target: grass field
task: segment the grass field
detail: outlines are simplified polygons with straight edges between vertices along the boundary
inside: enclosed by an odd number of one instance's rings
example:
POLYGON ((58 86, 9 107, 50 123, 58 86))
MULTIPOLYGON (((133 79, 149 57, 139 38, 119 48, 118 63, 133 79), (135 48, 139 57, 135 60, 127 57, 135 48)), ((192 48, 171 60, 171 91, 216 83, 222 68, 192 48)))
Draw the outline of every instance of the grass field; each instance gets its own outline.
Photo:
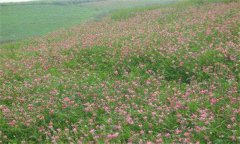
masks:
POLYGON ((134 1, 130 0, 122 2, 118 1, 100 1, 92 0, 91 2, 87 2, 83 0, 73 1, 69 1, 61 0, 63 1, 47 0, 42 1, 25 3, 9 4, 0 4, 0 27, 0 42, 15 40, 19 40, 33 36, 40 36, 59 29, 68 28, 90 20, 94 20, 100 16, 106 15, 110 11, 122 8, 133 7, 139 7, 145 5, 149 5, 163 3, 167 2, 164 0, 159 1, 153 0, 145 1, 147 0, 134 1))
POLYGON ((87 22, 69 29, 57 31, 44 36, 0 45, 0 143, 194 143, 198 144, 211 143, 240 143, 240 48, 240 11, 240 2, 233 0, 219 0, 191 1, 185 0, 180 2, 163 6, 150 6, 142 8, 126 8, 112 12, 110 15, 98 21, 87 22))
POLYGON ((78 24, 83 21, 92 17, 96 13, 92 9, 71 5, 73 6, 45 5, 31 5, 19 4, 21 5, 7 6, 2 6, 1 11, 1 39, 2 41, 11 40, 22 39, 26 38, 30 36, 36 36, 46 34, 49 32, 62 28, 72 26, 78 24))

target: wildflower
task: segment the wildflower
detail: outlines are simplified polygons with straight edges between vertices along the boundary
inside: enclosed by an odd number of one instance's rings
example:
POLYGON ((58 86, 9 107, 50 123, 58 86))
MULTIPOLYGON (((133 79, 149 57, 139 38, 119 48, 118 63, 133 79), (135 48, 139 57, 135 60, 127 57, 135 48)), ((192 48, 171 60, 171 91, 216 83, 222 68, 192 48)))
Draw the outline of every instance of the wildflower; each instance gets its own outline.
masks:
POLYGON ((5 108, 3 108, 2 112, 5 113, 9 113, 10 112, 10 108, 9 110, 6 106, 5 108))
POLYGON ((10 121, 8 124, 11 126, 15 126, 16 125, 16 121, 14 120, 10 121))
POLYGON ((205 94, 209 91, 205 90, 201 90, 200 92, 201 94, 205 94))
POLYGON ((134 122, 130 116, 127 116, 127 123, 132 124, 130 125, 134 124, 134 122))
POLYGON ((166 133, 165 135, 168 139, 170 137, 170 133, 166 133))
POLYGON ((44 131, 44 127, 42 126, 38 128, 38 130, 39 132, 43 132, 44 131))
POLYGON ((56 89, 52 89, 54 90, 50 91, 50 94, 55 95, 59 94, 58 93, 58 90, 56 89))
POLYGON ((61 132, 61 129, 59 128, 57 128, 57 132, 61 132))
POLYGON ((186 92, 186 93, 181 97, 186 98, 190 95, 190 92, 186 92))
POLYGON ((53 122, 51 120, 48 126, 48 128, 51 128, 49 129, 53 128, 53 122))
POLYGON ((147 144, 154 144, 150 141, 147 141, 147 144))
POLYGON ((184 64, 185 63, 181 61, 179 64, 179 65, 181 68, 184 64))
POLYGON ((180 134, 182 131, 183 130, 176 129, 175 132, 176 134, 180 134))
POLYGON ((236 117, 234 116, 232 116, 231 119, 232 122, 235 122, 236 121, 236 117))
POLYGON ((162 138, 158 138, 156 141, 156 143, 163 143, 163 139, 162 138))
POLYGON ((62 100, 65 102, 70 102, 71 100, 67 97, 62 100))
POLYGON ((153 117, 156 116, 157 113, 155 112, 156 111, 152 112, 152 115, 153 117))
POLYGON ((91 129, 90 132, 92 135, 95 133, 95 129, 91 129))
POLYGON ((190 135, 190 133, 189 132, 185 132, 184 135, 185 137, 189 137, 190 135))
POLYGON ((203 120, 207 118, 207 113, 206 112, 202 112, 200 116, 200 120, 203 120))
POLYGON ((204 129, 202 127, 196 126, 195 127, 195 131, 198 133, 202 131, 204 129))
POLYGON ((219 101, 215 98, 211 98, 210 101, 211 105, 213 105, 217 103, 219 101))
POLYGON ((77 133, 77 128, 75 126, 73 129, 74 134, 75 133, 77 133))
POLYGON ((232 141, 236 141, 237 140, 236 136, 230 136, 230 138, 232 141))
POLYGON ((107 135, 108 140, 109 139, 113 139, 118 137, 119 135, 119 133, 113 133, 115 134, 111 134, 107 135))
POLYGON ((41 120, 45 119, 44 118, 44 117, 45 116, 41 115, 37 117, 41 120))

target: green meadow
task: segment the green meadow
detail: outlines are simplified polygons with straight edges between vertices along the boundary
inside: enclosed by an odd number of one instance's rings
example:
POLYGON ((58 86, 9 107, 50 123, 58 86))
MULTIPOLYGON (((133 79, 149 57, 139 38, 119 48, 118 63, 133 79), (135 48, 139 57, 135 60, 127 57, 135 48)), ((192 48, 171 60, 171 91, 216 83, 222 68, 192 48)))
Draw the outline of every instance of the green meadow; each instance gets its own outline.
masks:
POLYGON ((172 143, 217 144, 240 144, 240 40, 240 0, 182 0, 169 4, 163 1, 130 0, 120 1, 107 0, 86 2, 75 1, 70 3, 65 1, 49 1, 19 4, 9 4, 1 6, 1 39, 3 43, 0 46, 0 143, 61 143, 117 143, 127 143, 168 144, 172 143))
POLYGON ((64 1, 66 0, 58 1, 52 1, 44 0, 46 1, 28 2, 26 3, 0 4, 0 42, 4 42, 9 41, 18 40, 34 36, 38 36, 42 35, 58 30, 58 29, 69 28, 90 20, 97 20, 111 11, 124 8, 135 7, 142 7, 147 5, 151 5, 163 3, 167 2, 166 0, 160 1, 155 0, 145 1, 147 0, 133 1, 131 0, 122 2, 120 1, 104 1, 106 0, 98 1, 94 0, 90 1, 79 0, 75 1, 64 1))
POLYGON ((96 12, 92 9, 71 5, 71 6, 44 4, 31 4, 27 5, 23 4, 18 4, 20 5, 1 6, 1 38, 0 36, 1 41, 21 39, 31 36, 35 36, 42 35, 55 30, 66 27, 72 26, 78 24, 83 21, 92 17, 96 12))

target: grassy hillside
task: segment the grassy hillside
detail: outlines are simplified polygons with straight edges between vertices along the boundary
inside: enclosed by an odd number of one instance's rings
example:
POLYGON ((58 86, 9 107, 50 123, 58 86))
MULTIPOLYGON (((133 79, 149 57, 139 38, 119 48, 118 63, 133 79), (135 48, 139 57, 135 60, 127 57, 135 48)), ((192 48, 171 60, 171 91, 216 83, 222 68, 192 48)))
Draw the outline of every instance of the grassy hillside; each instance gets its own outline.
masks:
POLYGON ((73 6, 50 5, 45 5, 37 4, 31 5, 21 4, 19 5, 1 6, 1 41, 17 40, 26 38, 30 36, 37 36, 45 34, 61 28, 67 27, 78 24, 83 21, 92 17, 96 12, 88 8, 81 7, 72 5, 73 6))
POLYGON ((68 30, 59 31, 40 38, 1 45, 0 52, 0 141, 4 143, 18 143, 22 142, 33 143, 91 143, 148 143, 240 143, 240 126, 240 48, 239 36, 240 26, 240 1, 185 1, 165 6, 136 9, 125 9, 129 12, 116 11, 101 21, 86 23, 68 30))
POLYGON ((3 42, 16 40, 20 40, 34 36, 40 36, 55 31, 59 29, 68 28, 90 20, 95 20, 97 17, 105 15, 110 11, 122 8, 133 7, 140 7, 144 5, 151 5, 155 4, 166 3, 167 0, 141 0, 137 1, 131 0, 123 1, 115 0, 117 1, 101 0, 42 0, 40 1, 34 2, 20 3, 0 4, 0 42, 3 42))

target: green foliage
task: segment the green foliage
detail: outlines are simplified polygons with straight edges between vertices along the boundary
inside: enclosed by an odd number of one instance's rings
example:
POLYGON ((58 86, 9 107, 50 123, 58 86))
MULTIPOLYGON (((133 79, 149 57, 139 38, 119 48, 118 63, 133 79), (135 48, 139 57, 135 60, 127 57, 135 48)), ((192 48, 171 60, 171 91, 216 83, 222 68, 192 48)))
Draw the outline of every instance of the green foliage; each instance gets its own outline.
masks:
POLYGON ((239 25, 236 18, 239 6, 223 3, 215 5, 216 11, 211 9, 213 5, 203 1, 187 2, 173 4, 168 7, 152 6, 137 8, 130 8, 116 11, 110 16, 117 21, 96 22, 54 35, 44 37, 31 41, 1 44, 0 54, 0 143, 20 143, 24 142, 31 143, 73 143, 77 142, 90 143, 124 143, 155 142, 159 141, 163 143, 234 143, 240 134, 238 124, 240 120, 238 99, 240 91, 239 78, 239 63, 240 55, 238 49, 238 33, 239 25), (135 18, 141 22, 141 17, 130 18, 140 12, 147 21, 149 16, 150 23, 135 23, 135 18), (159 11, 144 11, 159 8, 159 11))
POLYGON ((89 8, 85 7, 81 7, 73 5, 68 5, 64 6, 64 5, 40 4, 29 4, 31 5, 24 4, 16 5, 1 5, 1 25, 0 42, 15 40, 26 38, 30 36, 36 36, 46 34, 60 28, 64 28, 79 24, 80 23, 93 16, 97 12, 89 8))
MULTIPOLYGON (((140 0, 139 2, 128 0, 130 1, 118 2, 119 1, 114 2, 108 1, 84 0, 69 1, 63 0, 59 1, 51 0, 35 2, 12 4, 0 4, 1 13, 0 14, 1 25, 0 38, 0 43, 18 40, 35 36, 39 36, 44 35, 57 30, 62 29, 69 28, 91 20, 95 20, 99 17, 106 16, 110 12, 119 9, 123 9, 127 7, 141 7, 145 5, 158 4, 165 3, 165 1, 145 0, 140 0)), ((122 10, 118 10, 125 14, 119 14, 122 15, 128 15, 127 12, 123 12, 122 10)), ((145 9, 146 8, 141 8, 137 11, 145 9)))
POLYGON ((138 13, 150 10, 153 10, 158 9, 164 7, 164 5, 159 5, 159 4, 157 5, 153 5, 141 7, 132 8, 128 8, 116 10, 112 12, 111 13, 111 18, 114 20, 118 21, 125 20, 136 15, 138 13))

